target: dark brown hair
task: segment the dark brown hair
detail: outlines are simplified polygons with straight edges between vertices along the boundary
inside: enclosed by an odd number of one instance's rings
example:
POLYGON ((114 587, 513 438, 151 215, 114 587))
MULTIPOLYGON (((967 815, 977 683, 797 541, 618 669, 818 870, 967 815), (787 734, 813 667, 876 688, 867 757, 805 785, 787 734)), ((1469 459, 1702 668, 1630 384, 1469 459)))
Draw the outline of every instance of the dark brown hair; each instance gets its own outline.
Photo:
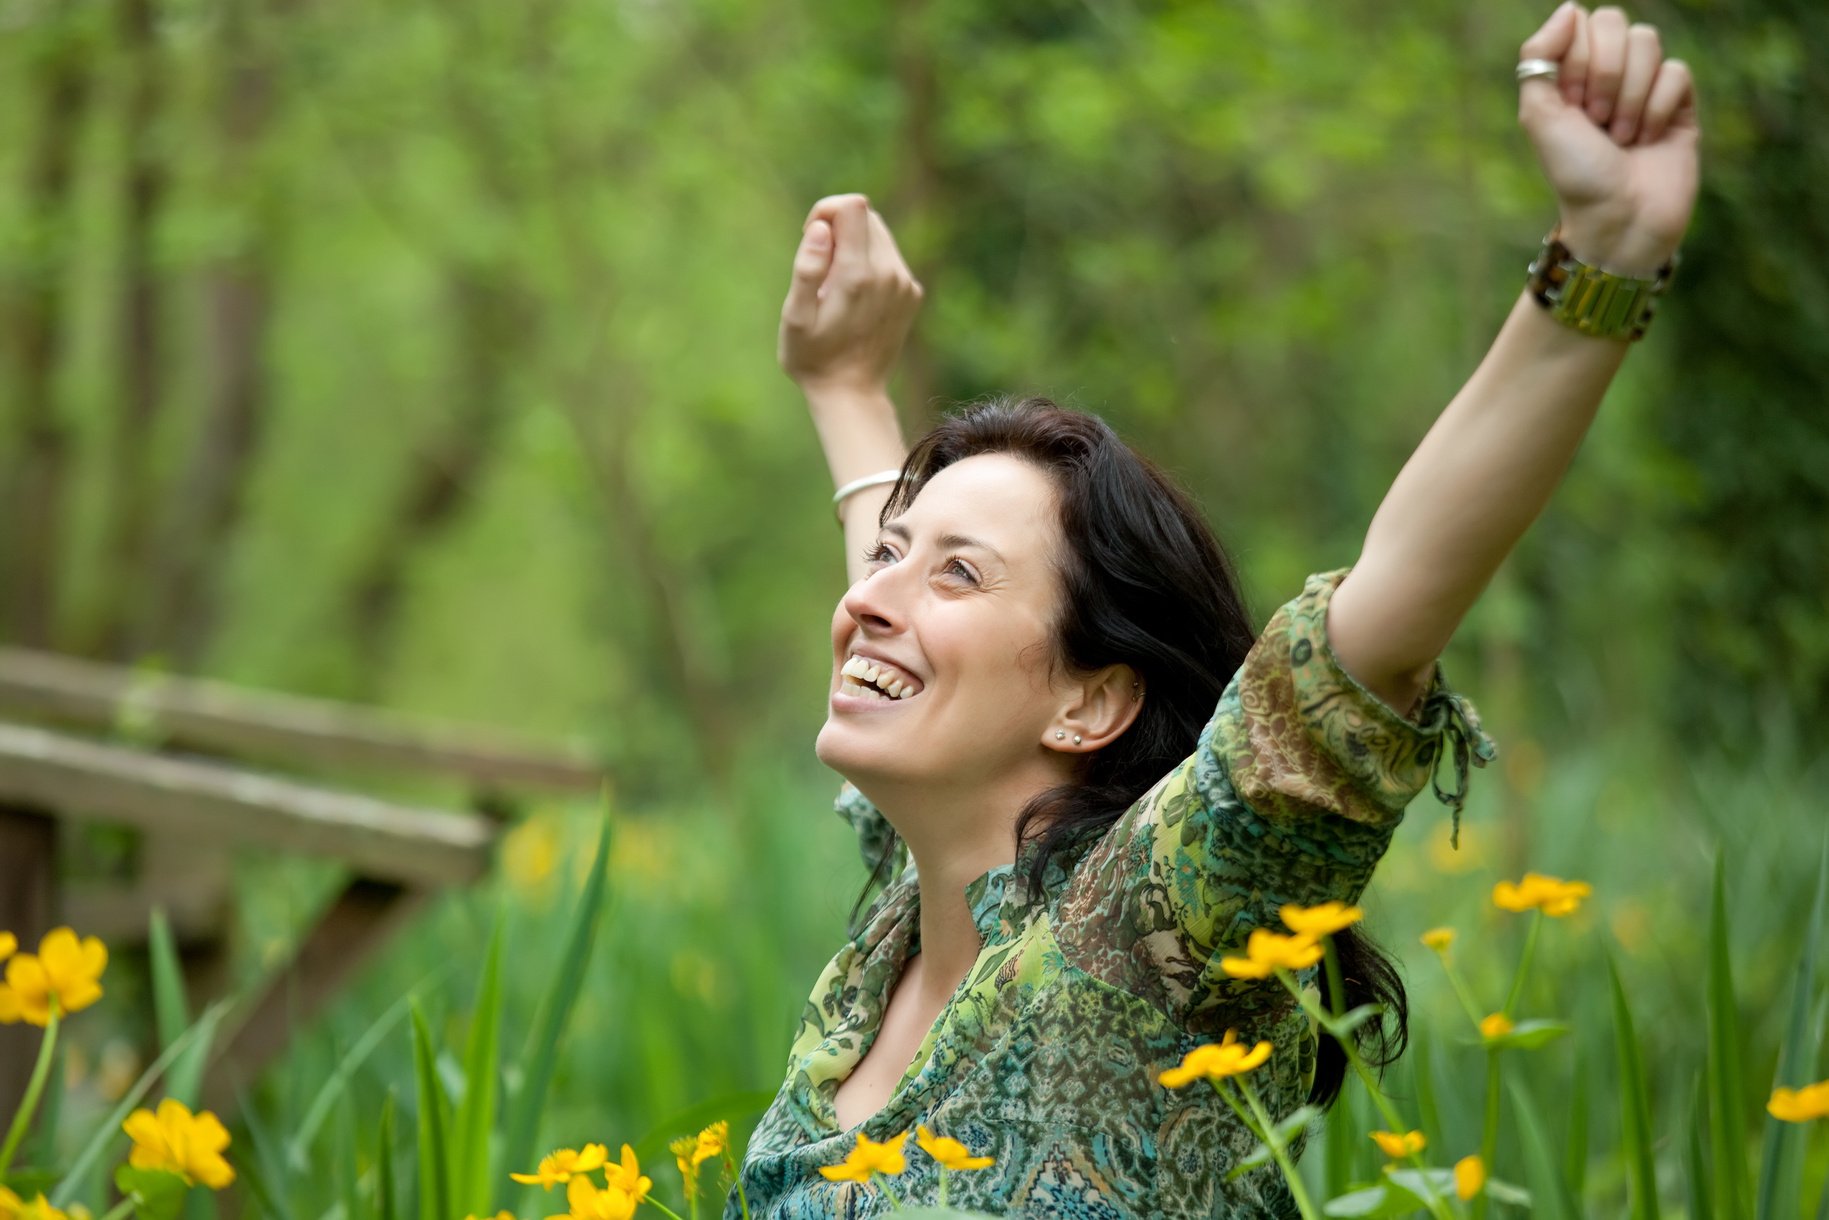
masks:
MULTIPOLYGON (((933 475, 964 458, 996 452, 1028 461, 1049 475, 1056 489, 1065 551, 1058 558, 1062 591, 1054 663, 1081 674, 1121 662, 1139 673, 1146 695, 1133 725, 1115 741, 1087 757, 1075 782, 1040 793, 1021 811, 1015 831, 1019 845, 1036 844, 1026 884, 1038 895, 1050 860, 1103 833, 1158 780, 1186 759, 1255 638, 1230 560, 1192 499, 1095 415, 1063 409, 1047 398, 999 398, 970 405, 923 437, 910 453, 881 518, 884 523, 907 510, 933 475)), ((1363 1023, 1355 1036, 1367 1061, 1382 1067, 1399 1057, 1407 1041, 1407 997, 1393 965, 1357 926, 1335 936, 1349 1010, 1363 1003, 1384 1004, 1386 1020, 1363 1023)), ((1323 1033, 1310 1101, 1326 1107, 1337 1097, 1346 1069, 1345 1055, 1331 1037, 1323 1033)), ((885 880, 901 845, 892 835, 853 911, 853 926, 873 886, 885 880)), ((1323 1003, 1332 1002, 1322 978, 1323 1003)))

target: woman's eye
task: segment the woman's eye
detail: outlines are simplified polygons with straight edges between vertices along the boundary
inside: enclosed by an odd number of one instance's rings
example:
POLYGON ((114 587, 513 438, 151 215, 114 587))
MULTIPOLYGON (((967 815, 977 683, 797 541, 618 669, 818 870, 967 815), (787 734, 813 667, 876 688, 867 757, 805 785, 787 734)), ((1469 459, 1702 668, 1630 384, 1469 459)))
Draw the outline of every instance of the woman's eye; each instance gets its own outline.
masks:
POLYGON ((948 572, 956 575, 970 583, 977 584, 977 579, 974 573, 962 562, 956 559, 950 562, 947 568, 948 572))
POLYGON ((863 556, 865 562, 870 563, 886 562, 894 557, 893 552, 885 543, 879 542, 864 551, 863 556))

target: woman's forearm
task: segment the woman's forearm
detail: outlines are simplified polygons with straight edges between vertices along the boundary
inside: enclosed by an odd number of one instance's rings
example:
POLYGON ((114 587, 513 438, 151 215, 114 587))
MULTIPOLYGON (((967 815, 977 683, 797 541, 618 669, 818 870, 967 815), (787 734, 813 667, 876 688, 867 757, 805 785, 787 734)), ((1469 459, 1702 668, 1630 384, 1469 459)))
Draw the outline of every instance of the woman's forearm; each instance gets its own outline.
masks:
MULTIPOLYGON (((901 467, 907 452, 895 406, 886 393, 808 389, 807 402, 835 488, 860 477, 901 467)), ((839 509, 842 522, 848 582, 856 582, 864 573, 863 552, 877 537, 879 514, 892 489, 885 485, 867 488, 848 497, 839 509)))
POLYGON ((1567 469, 1629 347, 1624 341, 1592 338, 1558 322, 1526 294, 1521 295, 1484 360, 1434 424, 1397 477, 1370 525, 1360 559, 1336 593, 1330 610, 1329 637, 1345 668, 1401 711, 1422 693, 1433 662, 1510 550, 1545 506, 1567 469))

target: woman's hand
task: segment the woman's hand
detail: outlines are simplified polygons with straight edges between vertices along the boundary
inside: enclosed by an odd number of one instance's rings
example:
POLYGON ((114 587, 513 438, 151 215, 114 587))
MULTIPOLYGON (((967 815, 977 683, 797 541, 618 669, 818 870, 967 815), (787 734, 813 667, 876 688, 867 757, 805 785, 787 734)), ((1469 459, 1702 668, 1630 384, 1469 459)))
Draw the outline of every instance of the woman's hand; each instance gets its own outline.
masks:
POLYGON ((1654 26, 1630 23, 1621 8, 1602 7, 1591 14, 1570 0, 1520 47, 1520 59, 1545 59, 1559 64, 1559 80, 1538 77, 1522 82, 1519 116, 1560 203, 1562 240, 1579 260, 1619 273, 1649 278, 1676 250, 1688 225, 1697 192, 1698 129, 1692 76, 1683 61, 1665 58, 1654 26))
POLYGON ((792 282, 781 312, 777 357, 783 370, 809 397, 837 395, 875 397, 885 395, 889 377, 922 300, 923 290, 903 259, 886 224, 861 194, 822 198, 810 211, 794 261, 792 282))

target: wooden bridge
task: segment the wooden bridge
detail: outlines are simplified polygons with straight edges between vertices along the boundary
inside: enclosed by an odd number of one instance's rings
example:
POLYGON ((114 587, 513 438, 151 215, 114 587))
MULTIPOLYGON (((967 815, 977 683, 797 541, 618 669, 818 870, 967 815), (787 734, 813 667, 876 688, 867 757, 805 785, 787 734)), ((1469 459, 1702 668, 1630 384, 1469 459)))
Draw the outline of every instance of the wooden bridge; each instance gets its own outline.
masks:
MULTIPOLYGON (((586 757, 487 731, 427 722, 351 705, 258 692, 214 682, 160 676, 38 652, 0 647, 0 929, 15 931, 24 950, 59 923, 102 938, 112 950, 145 944, 152 909, 163 908, 172 927, 194 1003, 230 991, 231 859, 236 852, 267 852, 329 860, 343 866, 348 878, 286 960, 267 972, 254 994, 233 1010, 214 1045, 203 1102, 219 1112, 233 1107, 233 1097, 431 895, 482 877, 515 794, 530 790, 596 792, 604 770, 586 757), (81 822, 106 822, 140 831, 135 875, 130 881, 60 880, 60 836, 81 822), (463 809, 418 808, 366 796, 317 778, 403 773, 460 781, 472 794, 463 809)), ((14 1111, 37 1049, 37 1029, 0 1026, 0 1116, 14 1111)))

